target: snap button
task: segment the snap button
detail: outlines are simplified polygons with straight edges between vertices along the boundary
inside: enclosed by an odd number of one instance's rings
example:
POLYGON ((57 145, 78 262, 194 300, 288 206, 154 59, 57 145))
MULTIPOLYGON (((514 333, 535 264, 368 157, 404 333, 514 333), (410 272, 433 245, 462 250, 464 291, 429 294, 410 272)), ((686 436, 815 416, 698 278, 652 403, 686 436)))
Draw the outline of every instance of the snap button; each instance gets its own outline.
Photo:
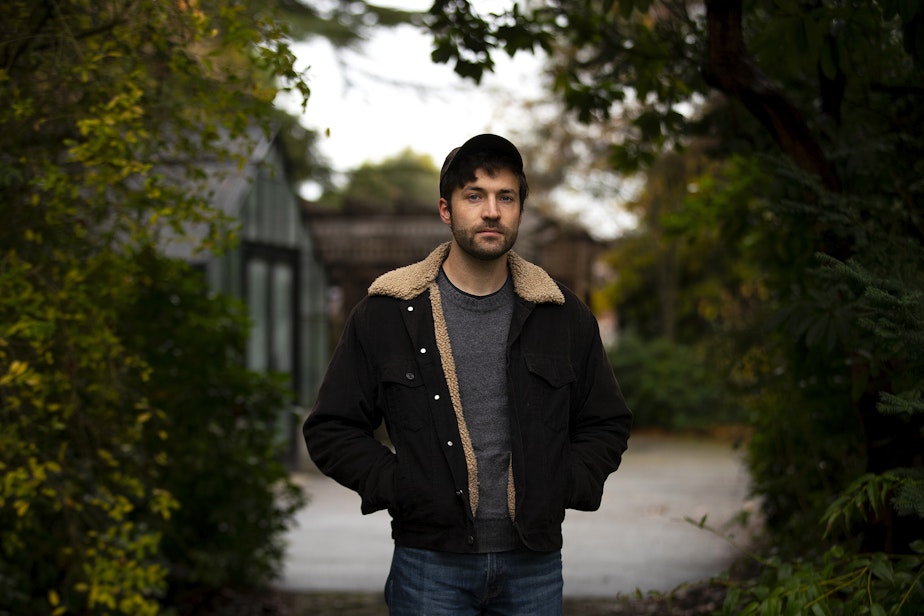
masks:
POLYGON ((406 375, 405 374, 407 380, 414 380, 415 376, 416 375, 412 372, 407 372, 406 375))
POLYGON ((469 536, 468 535, 467 540, 468 545, 473 545, 475 540, 473 536, 469 536))
POLYGON ((420 351, 421 354, 426 353, 426 348, 421 348, 420 351))
POLYGON ((440 399, 440 395, 436 394, 438 395, 434 395, 434 400, 438 400, 440 399))
POLYGON ((408 306, 407 309, 410 313, 411 312, 414 310, 414 307, 412 306, 408 306))
POLYGON ((451 441, 447 441, 447 445, 450 447, 454 446, 453 445, 453 442, 451 441))

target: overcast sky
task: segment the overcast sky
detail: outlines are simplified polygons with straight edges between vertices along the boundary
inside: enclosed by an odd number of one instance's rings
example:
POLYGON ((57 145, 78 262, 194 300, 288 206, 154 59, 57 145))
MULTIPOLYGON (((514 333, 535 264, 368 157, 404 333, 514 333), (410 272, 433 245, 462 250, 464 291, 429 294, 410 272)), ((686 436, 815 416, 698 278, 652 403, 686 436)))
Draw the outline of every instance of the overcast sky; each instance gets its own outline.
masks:
MULTIPOLYGON (((357 52, 335 52, 326 41, 297 44, 293 46, 312 91, 306 110, 301 116, 303 125, 322 134, 320 147, 337 172, 346 172, 366 162, 379 162, 408 148, 430 156, 438 167, 451 149, 478 133, 491 132, 510 137, 516 143, 516 130, 525 130, 526 115, 512 110, 510 100, 535 99, 542 94, 540 78, 542 58, 521 52, 512 59, 502 52, 495 54, 495 71, 485 75, 480 86, 456 76, 450 65, 433 63, 430 58, 433 37, 413 27, 404 26, 396 29, 382 29, 357 52)), ((613 203, 569 198, 561 206, 567 211, 569 203, 584 212, 585 224, 598 236, 613 236, 620 227, 631 226, 633 220, 613 215, 619 191, 613 191, 613 203)), ((407 8, 427 9, 431 0, 393 0, 407 8)), ((281 97, 280 104, 293 112, 301 113, 299 106, 281 97)), ((309 198, 318 196, 309 192, 304 195, 309 198)))
POLYGON ((340 52, 340 57, 325 41, 297 44, 294 48, 313 91, 301 123, 328 135, 322 139, 321 147, 338 171, 345 171, 368 161, 378 162, 409 147, 417 152, 429 154, 439 165, 448 152, 471 136, 483 132, 507 133, 510 128, 509 114, 504 113, 506 105, 499 105, 498 89, 524 89, 532 95, 540 90, 538 78, 539 60, 521 53, 513 61, 504 54, 498 54, 496 72, 485 76, 480 87, 457 76, 449 65, 435 64, 430 59, 432 39, 417 29, 407 26, 381 32, 365 45, 360 53, 340 52))

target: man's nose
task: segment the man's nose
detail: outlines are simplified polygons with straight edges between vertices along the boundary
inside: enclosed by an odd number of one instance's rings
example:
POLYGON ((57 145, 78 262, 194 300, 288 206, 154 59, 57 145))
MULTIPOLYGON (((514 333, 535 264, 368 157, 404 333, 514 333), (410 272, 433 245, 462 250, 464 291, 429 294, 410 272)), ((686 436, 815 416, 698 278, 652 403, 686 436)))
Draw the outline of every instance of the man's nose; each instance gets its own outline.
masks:
POLYGON ((483 209, 482 216, 485 218, 498 218, 500 214, 500 209, 496 197, 490 196, 486 200, 485 209, 483 209))

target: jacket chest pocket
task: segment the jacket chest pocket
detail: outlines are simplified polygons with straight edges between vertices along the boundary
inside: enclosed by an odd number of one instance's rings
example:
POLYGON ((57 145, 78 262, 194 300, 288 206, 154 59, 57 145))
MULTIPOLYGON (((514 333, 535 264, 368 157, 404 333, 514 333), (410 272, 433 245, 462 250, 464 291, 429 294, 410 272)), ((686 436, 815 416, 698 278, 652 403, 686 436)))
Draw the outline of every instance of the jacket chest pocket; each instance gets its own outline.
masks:
POLYGON ((427 424, 429 417, 429 406, 427 402, 423 376, 418 369, 415 361, 409 358, 394 358, 386 361, 383 365, 380 384, 387 407, 387 415, 393 424, 401 428, 414 431, 419 430, 427 424))
POLYGON ((563 355, 524 354, 525 363, 530 375, 528 398, 529 409, 542 413, 542 419, 547 426, 555 431, 567 429, 569 420, 571 391, 576 379, 575 374, 568 357, 563 355))

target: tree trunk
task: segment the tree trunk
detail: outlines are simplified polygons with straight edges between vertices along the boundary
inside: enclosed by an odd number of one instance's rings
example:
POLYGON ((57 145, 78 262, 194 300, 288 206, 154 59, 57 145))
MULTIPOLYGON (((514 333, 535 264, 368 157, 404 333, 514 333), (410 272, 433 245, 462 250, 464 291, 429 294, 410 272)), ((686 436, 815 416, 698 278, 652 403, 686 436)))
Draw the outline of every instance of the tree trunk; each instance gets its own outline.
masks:
POLYGON ((751 62, 744 42, 742 28, 742 0, 706 0, 708 32, 706 63, 702 70, 706 82, 729 97, 739 101, 770 133, 783 151, 798 167, 819 177, 828 190, 839 192, 840 182, 801 113, 775 83, 751 62))

